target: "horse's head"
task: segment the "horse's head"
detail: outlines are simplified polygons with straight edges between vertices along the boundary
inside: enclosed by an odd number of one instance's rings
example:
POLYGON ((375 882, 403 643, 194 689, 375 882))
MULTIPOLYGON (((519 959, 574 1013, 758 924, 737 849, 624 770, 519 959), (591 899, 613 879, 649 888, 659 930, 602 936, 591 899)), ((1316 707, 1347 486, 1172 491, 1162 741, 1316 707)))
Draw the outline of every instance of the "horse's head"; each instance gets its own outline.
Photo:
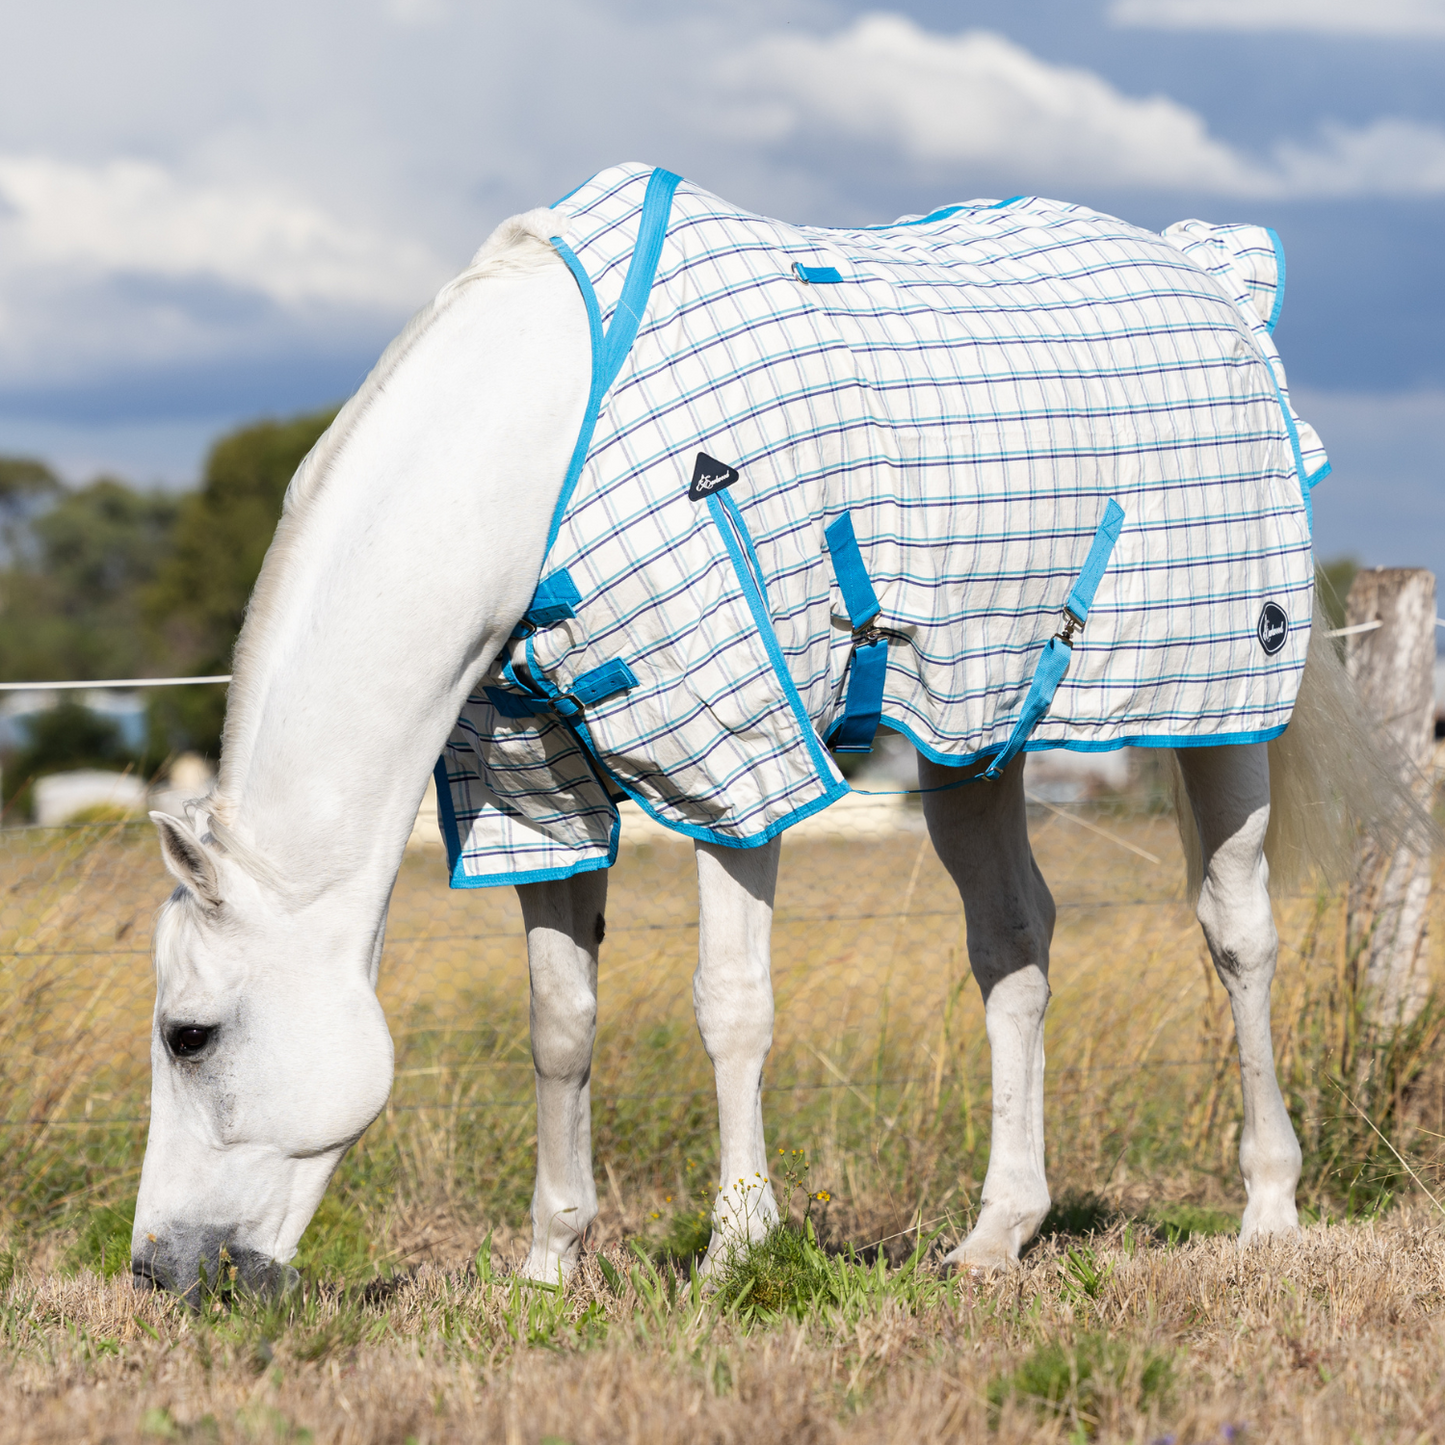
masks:
POLYGON ((156 932, 157 999, 153 1023, 151 1120, 131 1243, 136 1280, 196 1297, 203 1279, 276 1291, 295 1279, 289 1262, 339 1160, 383 1107, 392 1081, 392 1043, 374 991, 379 929, 359 934, 354 910, 290 887, 217 827, 205 837, 174 818, 155 813, 166 866, 181 884, 162 910, 156 932))

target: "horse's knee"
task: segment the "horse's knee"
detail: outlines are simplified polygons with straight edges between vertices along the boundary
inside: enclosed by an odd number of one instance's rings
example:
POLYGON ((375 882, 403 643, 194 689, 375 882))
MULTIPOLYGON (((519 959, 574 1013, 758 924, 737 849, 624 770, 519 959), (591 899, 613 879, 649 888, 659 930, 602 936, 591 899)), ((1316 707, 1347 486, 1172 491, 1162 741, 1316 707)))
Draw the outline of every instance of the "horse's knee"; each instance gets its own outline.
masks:
POLYGON ((595 989, 580 968, 564 971, 533 967, 532 976, 531 1030, 533 1059, 538 1073, 551 1078, 585 1073, 589 1069, 596 1028, 597 1004, 595 989))
POLYGON ((694 1001, 697 1024, 706 1052, 715 1063, 724 1057, 765 1056, 771 1047, 774 1021, 774 1005, 770 979, 765 972, 731 978, 726 986, 718 986, 700 970, 694 981, 694 1001))

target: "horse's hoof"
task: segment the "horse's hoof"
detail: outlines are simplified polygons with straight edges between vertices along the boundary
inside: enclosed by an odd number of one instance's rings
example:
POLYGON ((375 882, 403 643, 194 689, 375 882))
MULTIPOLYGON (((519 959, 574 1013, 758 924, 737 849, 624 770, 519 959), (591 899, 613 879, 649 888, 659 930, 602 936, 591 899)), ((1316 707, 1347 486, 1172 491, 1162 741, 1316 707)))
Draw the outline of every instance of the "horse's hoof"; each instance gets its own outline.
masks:
POLYGON ((969 1248, 967 1240, 941 1259, 943 1273, 982 1280, 1011 1267, 1017 1263, 1016 1258, 1004 1248, 989 1249, 969 1248))
POLYGON ((1262 1209, 1253 1215, 1247 1209, 1240 1230, 1239 1242, 1242 1247, 1266 1241, 1295 1238, 1301 1233, 1297 1212, 1292 1202, 1287 1205, 1268 1210, 1262 1209))

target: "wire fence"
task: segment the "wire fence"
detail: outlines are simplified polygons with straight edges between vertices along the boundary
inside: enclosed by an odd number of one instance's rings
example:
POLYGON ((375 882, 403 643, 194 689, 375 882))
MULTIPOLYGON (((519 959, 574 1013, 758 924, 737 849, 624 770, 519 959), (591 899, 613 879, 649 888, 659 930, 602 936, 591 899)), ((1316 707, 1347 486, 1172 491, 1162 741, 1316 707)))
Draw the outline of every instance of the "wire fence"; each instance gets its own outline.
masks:
MULTIPOLYGON (((989 1134, 989 1060, 981 1000, 968 972, 964 921, 956 889, 934 855, 916 798, 851 796, 784 837, 773 937, 776 1035, 766 1074, 769 1126, 776 1139, 848 1133, 855 1155, 835 1151, 836 1171, 906 1131, 942 1130, 983 1150, 989 1134)), ((1052 1158, 1070 1151, 1081 1177, 1119 1180, 1123 1140, 1146 1129, 1172 1138, 1178 1155, 1230 1174, 1237 1126, 1229 1011, 1183 891, 1183 866, 1174 826, 1149 788, 1138 787, 1098 803, 1030 805, 1031 843, 1059 910, 1052 955, 1047 1091, 1052 1158)), ((150 931, 170 887, 148 822, 0 830, 0 1152, 18 1138, 32 1160, 105 1128, 139 1134, 146 1119, 153 984, 150 931)), ((532 1103, 524 930, 513 890, 450 891, 434 831, 422 823, 407 851, 392 900, 378 991, 396 1044, 396 1079, 385 1119, 395 1128, 431 1131, 443 1151, 524 1150, 532 1103)), ((692 846, 628 809, 610 882, 599 982, 599 1039, 592 1086, 595 1130, 617 1159, 663 1147, 648 1120, 667 1118, 670 1140, 702 1139, 713 1129, 711 1072, 691 1018, 691 977, 698 949, 696 880, 692 846)), ((1282 952, 1274 1012, 1281 1059, 1303 1046, 1304 1021, 1344 966, 1342 904, 1327 895, 1277 900, 1282 952)))
MULTIPOLYGON (((957 1011, 966 972, 959 897, 931 850, 916 799, 854 797, 789 832, 785 840, 773 942, 779 1029, 768 1088, 801 1091, 923 1087, 938 1064, 935 1034, 946 1010, 957 1011)), ((128 822, 0 831, 0 998, 6 1019, 1 1124, 64 1129, 142 1120, 153 989, 150 957, 152 920, 170 888, 149 824, 128 822)), ((519 908, 510 889, 454 892, 446 888, 444 858, 422 827, 408 850, 392 903, 379 992, 398 1046, 393 1111, 527 1105, 526 959, 519 908), (516 1090, 482 1089, 458 1098, 458 1081, 476 1073, 515 1079, 516 1090)), ((697 943, 697 903, 692 848, 634 811, 626 818, 619 860, 611 875, 601 979, 603 1035, 624 1034, 626 1047, 670 1047, 686 1029, 697 943)), ((1033 832, 1061 912, 1091 932, 1112 917, 1132 936, 1186 929, 1177 865, 1150 862, 1173 848, 1170 823, 1127 798, 1114 800, 1102 825, 1100 809, 1036 808, 1033 832)), ((1195 1058, 1136 1059, 1164 1069, 1196 1064, 1195 1058)), ((703 1081, 665 1097, 707 1093, 703 1081)))

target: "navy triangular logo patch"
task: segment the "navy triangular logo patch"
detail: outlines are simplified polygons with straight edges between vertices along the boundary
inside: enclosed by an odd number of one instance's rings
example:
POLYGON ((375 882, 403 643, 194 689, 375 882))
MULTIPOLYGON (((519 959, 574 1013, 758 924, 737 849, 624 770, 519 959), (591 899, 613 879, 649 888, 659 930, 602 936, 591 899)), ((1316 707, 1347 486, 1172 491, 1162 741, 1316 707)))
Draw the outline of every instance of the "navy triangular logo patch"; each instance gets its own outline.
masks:
POLYGON ((697 501, 730 486, 739 479, 739 471, 704 453, 698 452, 691 483, 688 493, 689 499, 697 501))

